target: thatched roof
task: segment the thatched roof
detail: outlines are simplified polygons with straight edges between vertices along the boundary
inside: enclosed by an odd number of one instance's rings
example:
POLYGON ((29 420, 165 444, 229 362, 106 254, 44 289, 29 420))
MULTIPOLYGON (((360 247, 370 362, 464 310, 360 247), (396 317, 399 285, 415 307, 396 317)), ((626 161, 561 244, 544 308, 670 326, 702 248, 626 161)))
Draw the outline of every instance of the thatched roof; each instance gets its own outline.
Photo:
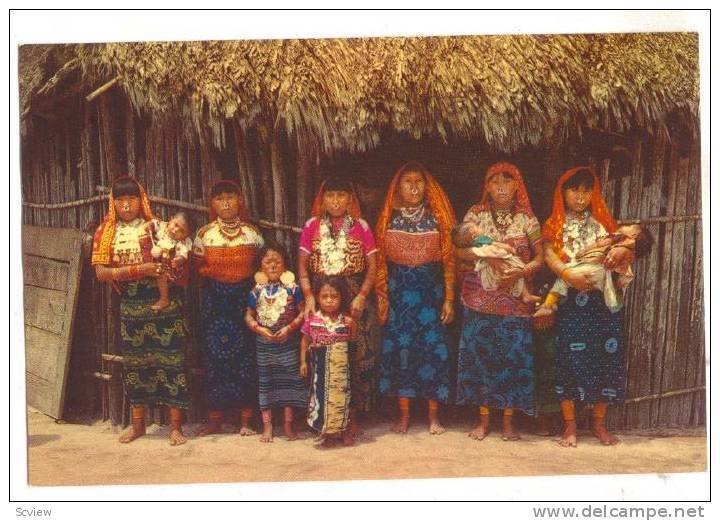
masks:
MULTIPOLYGON (((670 113, 697 118, 699 92, 698 35, 678 32, 643 34, 398 38, 97 44, 62 47, 64 53, 71 49, 82 75, 77 75, 86 94, 116 76, 134 107, 161 117, 178 117, 199 129, 208 125, 220 143, 225 119, 234 118, 246 127, 260 124, 281 126, 302 145, 309 144, 327 152, 338 150, 365 150, 378 144, 382 133, 389 130, 407 133, 417 138, 430 135, 477 140, 509 154, 526 145, 540 145, 596 128, 622 132, 634 127, 650 127, 670 113)), ((22 69, 43 69, 42 55, 36 62, 21 60, 21 97, 28 115, 41 81, 22 69)), ((56 71, 44 70, 47 78, 56 71)))

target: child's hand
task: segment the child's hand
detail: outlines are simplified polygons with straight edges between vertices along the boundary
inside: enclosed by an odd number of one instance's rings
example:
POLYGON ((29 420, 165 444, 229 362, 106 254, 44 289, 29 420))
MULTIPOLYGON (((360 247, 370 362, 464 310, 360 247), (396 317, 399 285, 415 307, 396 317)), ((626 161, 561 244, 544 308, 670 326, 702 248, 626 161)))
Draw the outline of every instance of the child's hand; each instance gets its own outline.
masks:
POLYGON ((257 334, 269 340, 274 340, 274 335, 269 328, 261 326, 258 326, 256 330, 257 334))
POLYGON ((307 377, 308 371, 307 363, 303 361, 300 365, 300 376, 304 378, 307 377))
POLYGON ((275 342, 284 342, 288 337, 290 333, 289 327, 285 326, 280 329, 275 333, 273 337, 275 342))
POLYGON ((574 288, 579 291, 588 291, 592 289, 592 279, 590 275, 586 273, 578 273, 571 270, 567 270, 564 274, 563 279, 565 282, 574 288))
POLYGON ((177 256, 173 258, 171 262, 171 266, 174 268, 178 268, 184 264, 186 262, 186 258, 183 256, 177 256))

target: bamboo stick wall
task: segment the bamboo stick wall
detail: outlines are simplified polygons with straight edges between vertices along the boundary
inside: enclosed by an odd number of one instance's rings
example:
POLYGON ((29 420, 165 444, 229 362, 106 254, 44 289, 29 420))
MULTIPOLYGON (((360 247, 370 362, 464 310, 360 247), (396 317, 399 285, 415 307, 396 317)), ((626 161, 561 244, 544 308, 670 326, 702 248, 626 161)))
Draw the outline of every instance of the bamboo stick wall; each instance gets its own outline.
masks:
MULTIPOLYGON (((63 108, 61 117, 37 126, 22 140, 22 185, 24 202, 52 204, 96 197, 95 202, 61 209, 24 208, 23 223, 44 226, 81 228, 91 233, 103 217, 107 202, 98 196, 98 187, 108 187, 116 174, 127 172, 145 185, 150 195, 205 206, 212 182, 220 178, 238 180, 253 218, 301 226, 305 219, 322 173, 349 166, 344 157, 322 158, 314 151, 297 150, 297 139, 275 132, 272 125, 248 130, 235 121, 227 122, 224 150, 215 149, 208 134, 199 136, 172 120, 156 120, 133 112, 123 95, 112 89, 90 104, 79 98, 63 108)), ((611 413, 611 425, 625 429, 705 425, 702 241, 702 221, 684 217, 701 215, 699 141, 675 134, 641 132, 630 139, 622 166, 604 149, 590 152, 601 176, 607 202, 616 218, 628 220, 662 217, 646 224, 657 241, 651 255, 635 264, 636 277, 627 294, 626 317, 628 396, 631 402, 611 413)), ((119 364, 111 359, 117 353, 117 298, 106 285, 96 282, 88 262, 82 280, 78 322, 72 354, 67 412, 68 416, 110 419, 114 425, 128 422, 119 364), (94 374, 111 375, 108 380, 98 379, 94 374)), ((354 164, 370 165, 355 172, 364 176, 372 169, 382 187, 396 167, 410 158, 425 162, 447 189, 461 219, 476 194, 484 168, 498 156, 476 145, 403 141, 391 136, 379 150, 354 159, 354 164)), ((555 179, 564 169, 574 165, 578 155, 565 146, 525 151, 511 158, 525 174, 534 208, 540 220, 548 216, 555 179)), ((193 400, 188 419, 196 422, 204 416, 201 352, 192 337, 188 361, 193 400)), ((187 303, 187 316, 193 332, 198 311, 197 280, 191 280, 187 303)), ((296 233, 264 230, 274 236, 293 251, 296 245, 296 233)), ((173 208, 155 203, 154 208, 165 219, 173 208)), ((207 214, 194 210, 199 225, 205 222, 207 214)), ((165 422, 161 411, 150 411, 156 421, 165 422)))

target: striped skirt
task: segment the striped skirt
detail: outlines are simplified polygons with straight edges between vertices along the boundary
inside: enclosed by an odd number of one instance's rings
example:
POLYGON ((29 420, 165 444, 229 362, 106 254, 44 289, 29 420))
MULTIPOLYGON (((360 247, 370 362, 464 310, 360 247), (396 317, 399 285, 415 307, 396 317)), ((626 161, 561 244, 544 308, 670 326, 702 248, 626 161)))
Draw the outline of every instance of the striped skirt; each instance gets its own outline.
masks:
POLYGON ((258 370, 259 390, 259 404, 261 409, 267 409, 286 406, 303 408, 307 407, 308 397, 308 389, 299 373, 299 339, 297 334, 290 336, 287 341, 280 343, 268 341, 260 336, 256 336, 256 353, 258 370))
POLYGON ((308 412, 308 425, 321 434, 332 434, 344 431, 348 425, 349 409, 351 395, 350 386, 349 348, 347 342, 340 342, 327 346, 313 346, 311 350, 312 376, 309 407, 308 412))

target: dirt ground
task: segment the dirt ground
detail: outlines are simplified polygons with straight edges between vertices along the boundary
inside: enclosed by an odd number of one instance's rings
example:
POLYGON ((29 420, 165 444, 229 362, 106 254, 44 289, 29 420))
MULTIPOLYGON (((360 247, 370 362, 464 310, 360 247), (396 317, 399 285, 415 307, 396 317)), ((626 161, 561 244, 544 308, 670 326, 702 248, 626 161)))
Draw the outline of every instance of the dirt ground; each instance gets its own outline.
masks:
MULTIPOLYGON (((317 449, 310 432, 303 432, 300 440, 289 442, 278 436, 272 444, 260 444, 258 436, 244 438, 231 433, 231 425, 226 426, 229 433, 203 438, 192 438, 182 447, 170 447, 167 441, 167 427, 149 426, 148 435, 126 446, 116 442, 120 431, 113 429, 109 422, 100 422, 90 425, 59 423, 33 409, 28 409, 29 480, 31 485, 168 484, 174 483, 376 479, 584 474, 661 473, 704 471, 706 467, 706 439, 701 431, 668 437, 623 433, 620 444, 614 447, 604 447, 586 433, 581 432, 578 449, 559 448, 553 439, 524 433, 521 442, 503 442, 496 433, 481 442, 472 441, 466 434, 470 425, 451 425, 442 436, 430 436, 418 421, 405 436, 388 433, 388 423, 372 423, 354 448, 317 449)), ((199 425, 188 425, 185 432, 193 433, 199 425)))

